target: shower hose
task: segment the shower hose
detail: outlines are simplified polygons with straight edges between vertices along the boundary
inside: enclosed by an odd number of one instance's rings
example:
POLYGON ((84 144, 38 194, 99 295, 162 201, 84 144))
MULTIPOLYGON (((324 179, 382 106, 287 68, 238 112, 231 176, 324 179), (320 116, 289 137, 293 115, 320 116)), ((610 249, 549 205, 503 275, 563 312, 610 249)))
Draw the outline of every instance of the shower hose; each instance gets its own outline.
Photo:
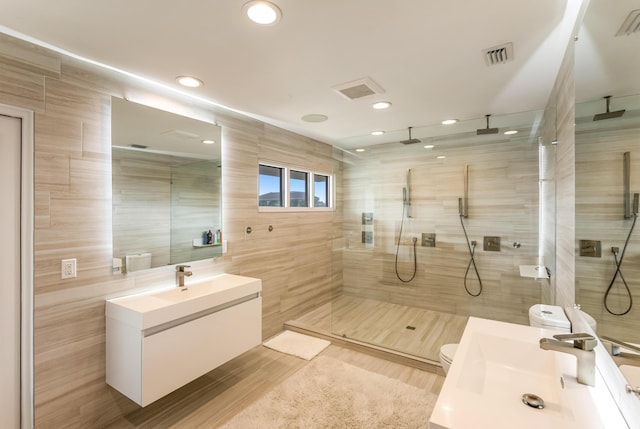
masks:
POLYGON ((470 242, 468 236, 463 220, 463 216, 464 215, 460 214, 460 220, 464 234, 467 245, 469 250, 470 256, 469 262, 466 269, 464 279, 464 286, 465 290, 470 296, 475 297, 479 296, 482 292, 483 286, 481 278, 477 268, 474 255, 475 255, 475 251, 476 241, 470 242), (479 284, 479 289, 476 293, 472 293, 467 285, 468 277, 472 264, 478 280, 479 284))
POLYGON ((401 221, 400 229, 397 242, 395 258, 395 273, 397 277, 400 281, 404 283, 408 283, 412 281, 415 277, 417 272, 417 260, 416 249, 417 239, 415 236, 413 239, 413 272, 412 276, 408 279, 403 279, 400 275, 398 269, 398 257, 400 244, 402 235, 403 227, 406 211, 406 204, 403 204, 403 211, 401 221))
POLYGON ((633 221, 627 237, 619 260, 618 261, 617 252, 612 248, 616 269, 612 279, 605 293, 604 302, 605 309, 612 315, 621 316, 627 314, 631 310, 633 303, 632 295, 629 287, 621 271, 621 266, 628 244, 636 223, 638 215, 634 212, 633 217, 633 221), (608 304, 608 297, 619 274, 622 281, 628 297, 628 307, 622 312, 616 312, 611 309, 608 304))

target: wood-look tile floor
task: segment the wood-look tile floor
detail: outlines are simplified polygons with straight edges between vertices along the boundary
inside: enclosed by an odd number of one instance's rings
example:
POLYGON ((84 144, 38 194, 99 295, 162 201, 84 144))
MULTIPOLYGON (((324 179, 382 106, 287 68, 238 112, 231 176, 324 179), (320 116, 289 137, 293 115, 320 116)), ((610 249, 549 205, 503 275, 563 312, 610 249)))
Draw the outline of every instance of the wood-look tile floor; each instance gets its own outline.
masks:
POLYGON ((367 299, 348 296, 342 296, 295 320, 323 331, 416 356, 435 361, 439 361, 439 349, 444 344, 459 342, 469 317, 367 299))
MULTIPOLYGON (((165 397, 146 407, 139 409, 112 423, 108 428, 151 428, 155 429, 174 428, 186 429, 217 428, 310 362, 275 351, 262 346, 258 346, 165 397)), ((321 355, 329 356, 370 371, 384 375, 436 394, 440 392, 444 380, 442 376, 385 360, 335 345, 330 345, 321 355)))

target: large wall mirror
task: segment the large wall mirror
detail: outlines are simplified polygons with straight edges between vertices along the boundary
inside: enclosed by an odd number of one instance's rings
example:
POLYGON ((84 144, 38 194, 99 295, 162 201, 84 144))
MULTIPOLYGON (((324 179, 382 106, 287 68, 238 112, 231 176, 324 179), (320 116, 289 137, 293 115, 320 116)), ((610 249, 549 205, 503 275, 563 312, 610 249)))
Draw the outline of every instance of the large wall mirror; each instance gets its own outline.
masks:
POLYGON ((126 272, 216 257, 222 253, 222 240, 216 240, 218 230, 222 230, 221 189, 221 130, 219 126, 145 106, 114 97, 112 101, 112 184, 113 206, 113 257, 122 259, 126 272))
POLYGON ((610 114, 606 114, 605 101, 601 99, 577 104, 576 109, 576 237, 579 246, 576 258, 576 302, 598 322, 598 333, 632 343, 640 343, 640 253, 640 221, 637 225, 633 206, 634 194, 640 194, 640 95, 611 98, 610 114))
POLYGON ((629 187, 628 204, 633 204, 633 193, 640 193, 640 82, 637 71, 640 66, 640 34, 627 34, 624 28, 631 13, 640 7, 640 0, 590 0, 575 47, 576 111, 576 301, 598 321, 598 334, 610 336, 629 342, 640 343, 640 247, 640 224, 631 232, 635 217, 625 212, 624 152, 629 152, 629 187), (622 259, 621 269, 616 276, 616 260, 622 259), (628 237, 629 241, 624 256, 623 251, 628 237), (608 105, 605 96, 611 96, 608 105), (594 243, 598 249, 591 251, 594 243))
MULTIPOLYGON (((608 336, 629 343, 640 343, 640 238, 640 223, 635 226, 636 218, 633 207, 633 195, 640 192, 640 82, 637 71, 640 67, 640 38, 636 21, 627 18, 640 8, 640 0, 590 0, 575 48, 576 114, 575 122, 576 236, 576 295, 575 299, 585 311, 596 319, 598 337, 608 336), (605 96, 611 96, 608 106, 605 96)), ((625 391, 625 383, 636 385, 627 372, 616 370, 614 362, 600 361, 607 364, 600 368, 610 375, 605 380, 630 427, 638 427, 640 416, 636 399, 625 391)))

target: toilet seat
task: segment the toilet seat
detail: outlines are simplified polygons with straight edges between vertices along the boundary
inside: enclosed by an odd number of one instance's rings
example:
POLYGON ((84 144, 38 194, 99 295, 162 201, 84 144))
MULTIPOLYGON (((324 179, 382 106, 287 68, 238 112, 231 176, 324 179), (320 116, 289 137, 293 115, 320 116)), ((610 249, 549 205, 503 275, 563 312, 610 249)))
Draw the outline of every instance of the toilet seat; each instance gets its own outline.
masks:
POLYGON ((444 344, 440 349, 440 360, 448 363, 452 363, 454 357, 458 346, 458 344, 444 344))

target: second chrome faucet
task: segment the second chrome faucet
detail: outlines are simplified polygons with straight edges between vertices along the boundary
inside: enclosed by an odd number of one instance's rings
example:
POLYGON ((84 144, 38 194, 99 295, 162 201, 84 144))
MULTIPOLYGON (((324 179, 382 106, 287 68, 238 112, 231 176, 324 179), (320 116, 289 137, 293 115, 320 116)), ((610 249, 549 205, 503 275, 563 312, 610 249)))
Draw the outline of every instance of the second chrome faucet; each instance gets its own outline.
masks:
POLYGON ((597 340, 592 335, 584 333, 574 333, 570 334, 562 334, 554 335, 553 339, 549 338, 544 338, 540 339, 540 348, 544 350, 551 350, 574 355, 577 359, 577 379, 579 383, 591 386, 595 386, 595 354, 594 349, 597 344, 597 340))

